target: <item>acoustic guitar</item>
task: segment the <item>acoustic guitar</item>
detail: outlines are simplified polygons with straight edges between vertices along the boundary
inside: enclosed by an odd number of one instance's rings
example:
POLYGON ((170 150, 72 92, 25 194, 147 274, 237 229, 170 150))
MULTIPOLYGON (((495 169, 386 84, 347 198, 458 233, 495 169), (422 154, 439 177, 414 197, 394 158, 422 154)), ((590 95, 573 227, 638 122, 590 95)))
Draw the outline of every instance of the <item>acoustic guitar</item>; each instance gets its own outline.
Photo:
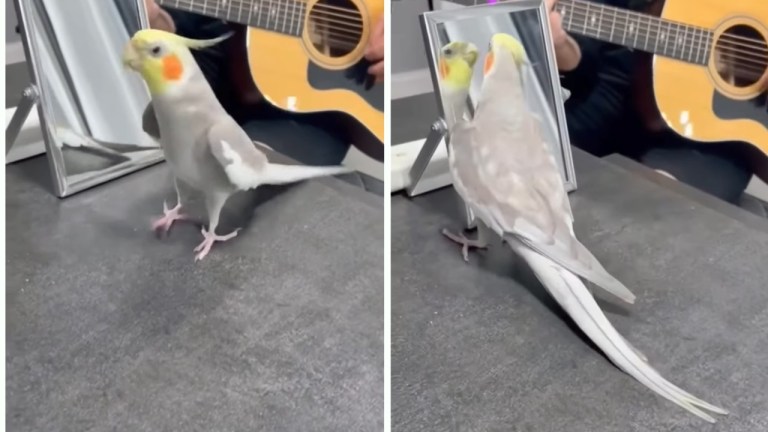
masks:
POLYGON ((231 55, 235 65, 232 79, 242 84, 243 79, 250 81, 252 91, 240 96, 247 103, 266 102, 280 109, 299 115, 312 117, 326 129, 334 132, 369 156, 379 161, 384 160, 384 90, 382 84, 374 84, 367 70, 369 64, 363 55, 374 26, 383 16, 384 0, 155 0, 159 6, 195 13, 240 25, 232 40, 240 51, 231 55))
POLYGON ((652 1, 645 14, 581 0, 560 0, 555 7, 561 14, 565 31, 631 48, 645 54, 640 57, 635 82, 634 101, 648 127, 655 132, 666 127, 691 140, 703 143, 738 141, 749 145, 744 149, 754 163, 753 169, 763 180, 768 181, 768 68, 768 0, 680 0, 652 1))

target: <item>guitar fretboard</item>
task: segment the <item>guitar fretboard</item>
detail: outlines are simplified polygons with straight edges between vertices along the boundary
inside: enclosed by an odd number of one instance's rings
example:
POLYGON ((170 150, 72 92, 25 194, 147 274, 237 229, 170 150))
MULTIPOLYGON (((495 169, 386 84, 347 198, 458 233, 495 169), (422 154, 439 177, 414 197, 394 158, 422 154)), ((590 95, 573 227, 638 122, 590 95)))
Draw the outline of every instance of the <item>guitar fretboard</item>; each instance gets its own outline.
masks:
MULTIPOLYGON (((587 0, 559 0, 555 9, 562 14, 563 29, 569 32, 655 54, 697 64, 706 65, 712 48, 713 32, 708 29, 662 19, 649 15, 610 6, 594 3, 587 0)), ((470 5, 502 3, 509 0, 451 0, 456 3, 470 5)))
POLYGON ((307 0, 156 0, 159 5, 179 10, 191 12, 265 30, 272 31, 294 36, 300 36, 303 31, 304 19, 307 6, 307 0))
POLYGON ((708 29, 665 20, 652 16, 582 0, 560 0, 555 8, 562 14, 563 27, 566 31, 609 42, 643 51, 692 63, 705 65, 708 61, 713 39, 713 32, 708 29))

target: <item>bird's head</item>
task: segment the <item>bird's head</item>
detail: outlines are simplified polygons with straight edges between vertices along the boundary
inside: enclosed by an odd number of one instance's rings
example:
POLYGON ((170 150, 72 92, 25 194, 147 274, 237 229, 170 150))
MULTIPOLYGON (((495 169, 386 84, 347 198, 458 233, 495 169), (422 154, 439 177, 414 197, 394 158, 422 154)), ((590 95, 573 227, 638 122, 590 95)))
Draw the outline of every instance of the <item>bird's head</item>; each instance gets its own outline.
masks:
POLYGON ((525 63, 527 64, 525 49, 520 41, 516 38, 508 34, 502 33, 495 33, 492 37, 489 43, 489 50, 485 57, 484 66, 484 74, 487 75, 493 71, 497 66, 498 62, 507 62, 512 61, 519 71, 525 63))
POLYGON ((125 66, 141 74, 153 94, 159 94, 174 86, 184 82, 191 72, 195 61, 191 54, 190 49, 203 49, 217 44, 232 35, 227 34, 214 39, 206 40, 197 40, 185 38, 175 34, 155 29, 142 29, 135 33, 126 46, 123 52, 122 59, 125 66))
POLYGON ((470 87, 473 73, 473 69, 478 57, 478 49, 474 44, 467 42, 455 41, 447 44, 441 48, 438 62, 440 79, 444 86, 449 89, 462 90, 468 90, 470 87))

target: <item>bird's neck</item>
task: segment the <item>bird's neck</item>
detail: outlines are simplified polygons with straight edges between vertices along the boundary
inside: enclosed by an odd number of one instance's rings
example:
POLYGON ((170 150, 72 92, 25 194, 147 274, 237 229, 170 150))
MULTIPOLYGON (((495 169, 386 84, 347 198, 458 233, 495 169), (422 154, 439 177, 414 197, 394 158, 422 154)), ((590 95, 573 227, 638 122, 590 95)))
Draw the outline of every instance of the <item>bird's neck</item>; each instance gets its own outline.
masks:
POLYGON ((467 99, 469 95, 469 88, 459 89, 445 88, 443 92, 443 103, 445 114, 445 120, 451 125, 455 124, 464 120, 464 116, 467 112, 467 99))

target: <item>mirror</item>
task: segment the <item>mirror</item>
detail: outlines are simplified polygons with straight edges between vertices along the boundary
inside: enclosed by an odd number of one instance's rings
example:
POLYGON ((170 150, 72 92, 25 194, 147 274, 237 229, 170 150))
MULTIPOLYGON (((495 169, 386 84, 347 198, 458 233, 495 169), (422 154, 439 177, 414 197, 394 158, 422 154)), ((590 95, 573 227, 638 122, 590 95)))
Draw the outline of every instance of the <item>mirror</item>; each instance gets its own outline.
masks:
POLYGON ((55 193, 59 197, 67 196, 162 161, 163 155, 158 143, 142 131, 142 114, 150 100, 150 95, 140 77, 125 70, 120 56, 125 45, 136 31, 147 26, 143 0, 15 0, 32 86, 35 96, 55 193))
MULTIPOLYGON (((440 115, 449 130, 455 120, 441 94, 438 76, 438 57, 441 47, 453 41, 471 42, 479 49, 481 58, 485 55, 491 36, 496 33, 506 33, 516 37, 525 47, 530 67, 524 68, 523 77, 526 83, 526 104, 542 121, 542 131, 547 141, 551 145, 562 173, 566 190, 570 192, 576 190, 576 183, 564 109, 564 92, 561 88, 550 33, 548 16, 544 0, 510 0, 502 2, 488 0, 484 1, 441 1, 439 7, 443 9, 422 14, 422 26, 427 54, 440 115)), ((481 61, 477 61, 467 104, 470 118, 478 99, 483 78, 481 61)))

